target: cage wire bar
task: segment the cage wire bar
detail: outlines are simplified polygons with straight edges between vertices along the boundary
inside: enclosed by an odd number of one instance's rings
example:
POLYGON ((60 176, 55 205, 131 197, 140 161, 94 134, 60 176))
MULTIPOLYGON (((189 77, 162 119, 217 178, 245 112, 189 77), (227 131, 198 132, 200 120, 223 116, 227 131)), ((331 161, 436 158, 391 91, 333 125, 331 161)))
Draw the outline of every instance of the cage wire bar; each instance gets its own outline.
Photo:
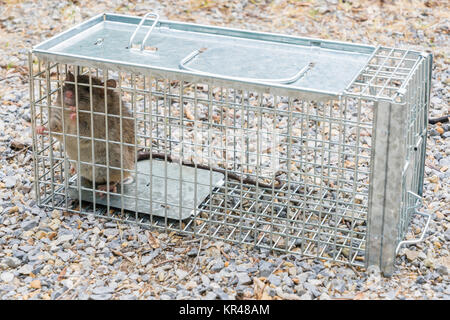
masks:
POLYGON ((432 56, 411 50, 377 47, 346 89, 335 95, 306 90, 284 89, 264 82, 257 84, 208 76, 121 64, 47 55, 34 49, 29 55, 35 189, 38 204, 44 207, 89 215, 202 237, 360 266, 379 265, 386 276, 392 274, 396 252, 405 238, 411 220, 421 203, 432 56), (60 132, 50 130, 51 113, 70 112, 64 102, 64 108, 56 102, 58 94, 63 95, 63 86, 74 84, 77 91, 87 89, 89 108, 82 109, 76 92, 76 120, 85 115, 96 125, 81 133, 78 120, 75 131, 70 133, 63 115, 60 132), (94 179, 91 184, 78 173, 85 167, 105 172, 107 182, 113 170, 120 171, 121 181, 130 173, 134 179, 119 184, 117 190, 99 190, 94 179), (130 110, 130 115, 108 113, 109 89, 121 97, 118 101, 130 110), (134 167, 124 168, 125 148, 133 149, 134 167), (92 104, 99 89, 104 92, 104 107, 101 111, 92 104), (97 145, 106 148, 106 162, 100 163, 94 156, 97 145), (134 141, 125 143, 123 132, 130 129, 130 122, 134 128, 134 141), (110 140, 108 132, 115 123, 119 128, 119 140, 110 140), (64 149, 72 143, 77 147, 76 156, 69 157, 64 149), (104 138, 96 136, 94 128, 102 123, 106 131, 104 138), (147 150, 150 160, 138 161, 136 153, 147 150), (79 83, 77 75, 88 75, 88 83, 79 83), (107 79, 116 79, 117 87, 108 87, 107 79), (46 134, 36 134, 38 127, 47 127, 46 134), (65 79, 70 71, 75 77, 73 81, 65 79), (86 144, 92 149, 85 155, 86 144), (107 151, 119 148, 116 154, 107 151), (99 85, 93 79, 102 79, 99 85))

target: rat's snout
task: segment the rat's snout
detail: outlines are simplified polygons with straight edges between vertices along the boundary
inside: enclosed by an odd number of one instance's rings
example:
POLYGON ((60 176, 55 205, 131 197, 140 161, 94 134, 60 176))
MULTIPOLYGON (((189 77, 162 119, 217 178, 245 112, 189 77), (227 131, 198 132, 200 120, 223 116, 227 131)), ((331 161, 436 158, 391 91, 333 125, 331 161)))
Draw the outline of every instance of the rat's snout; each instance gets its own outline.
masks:
POLYGON ((65 97, 71 99, 73 96, 73 92, 71 91, 66 91, 65 93, 65 97))

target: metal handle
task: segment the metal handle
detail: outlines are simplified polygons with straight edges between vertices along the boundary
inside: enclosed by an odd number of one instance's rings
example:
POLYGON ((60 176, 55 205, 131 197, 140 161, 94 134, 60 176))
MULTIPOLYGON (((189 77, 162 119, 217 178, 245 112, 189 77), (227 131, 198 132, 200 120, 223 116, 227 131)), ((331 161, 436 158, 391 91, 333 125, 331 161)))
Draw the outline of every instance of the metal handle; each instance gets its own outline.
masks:
MULTIPOLYGON (((289 78, 273 79, 262 79, 254 78, 236 77, 232 77, 239 80, 250 81, 275 82, 274 83, 288 84, 296 81, 305 74, 308 70, 314 66, 314 62, 310 62, 307 66, 304 67, 300 70, 293 76, 289 78)), ((180 61, 179 68, 190 71, 203 74, 203 75, 218 76, 216 74, 205 72, 188 67, 186 64, 193 60, 197 56, 201 53, 207 50, 207 48, 203 48, 194 51, 180 61)))
POLYGON ((149 15, 151 15, 154 17, 154 21, 150 28, 150 30, 148 31, 141 44, 140 51, 143 51, 144 47, 144 45, 153 29, 158 22, 159 20, 159 15, 156 13, 149 12, 143 17, 138 25, 135 30, 130 39, 128 44, 127 49, 131 49, 132 43, 138 31, 142 25, 149 15))
MULTIPOLYGON (((431 220, 431 214, 421 212, 415 209, 415 213, 423 216, 427 217, 427 221, 423 231, 419 239, 406 240, 399 242, 396 249, 396 254, 397 254, 401 246, 408 244, 412 244, 421 242, 423 239, 427 231, 429 224, 431 220)), ((422 198, 416 194, 410 191, 407 192, 417 198, 419 202, 416 206, 412 207, 412 208, 416 209, 418 207, 422 205, 422 198)))

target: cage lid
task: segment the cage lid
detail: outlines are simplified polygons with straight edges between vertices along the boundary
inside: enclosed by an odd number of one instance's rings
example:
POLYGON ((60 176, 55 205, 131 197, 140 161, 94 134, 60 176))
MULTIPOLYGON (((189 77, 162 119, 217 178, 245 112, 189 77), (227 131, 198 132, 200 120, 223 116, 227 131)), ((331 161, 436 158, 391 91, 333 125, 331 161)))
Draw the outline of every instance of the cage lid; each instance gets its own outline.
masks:
POLYGON ((101 14, 42 43, 33 48, 33 53, 49 59, 65 63, 85 65, 123 70, 147 70, 182 73, 191 75, 244 82, 255 84, 326 93, 335 95, 343 92, 358 75, 368 62, 376 47, 371 46, 282 35, 160 20, 156 14, 147 14, 144 18, 112 14, 101 14))

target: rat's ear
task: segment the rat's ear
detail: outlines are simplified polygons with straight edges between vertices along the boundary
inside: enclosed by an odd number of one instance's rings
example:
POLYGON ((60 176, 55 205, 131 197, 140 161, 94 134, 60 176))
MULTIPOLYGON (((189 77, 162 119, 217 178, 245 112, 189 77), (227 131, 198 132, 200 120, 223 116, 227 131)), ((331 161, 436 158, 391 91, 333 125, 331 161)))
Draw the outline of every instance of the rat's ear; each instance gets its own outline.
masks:
POLYGON ((69 71, 68 72, 66 76, 66 81, 69 81, 74 82, 75 80, 75 78, 73 74, 69 71))
POLYGON ((111 79, 107 80, 106 84, 108 88, 116 88, 117 84, 115 80, 114 79, 111 79))

